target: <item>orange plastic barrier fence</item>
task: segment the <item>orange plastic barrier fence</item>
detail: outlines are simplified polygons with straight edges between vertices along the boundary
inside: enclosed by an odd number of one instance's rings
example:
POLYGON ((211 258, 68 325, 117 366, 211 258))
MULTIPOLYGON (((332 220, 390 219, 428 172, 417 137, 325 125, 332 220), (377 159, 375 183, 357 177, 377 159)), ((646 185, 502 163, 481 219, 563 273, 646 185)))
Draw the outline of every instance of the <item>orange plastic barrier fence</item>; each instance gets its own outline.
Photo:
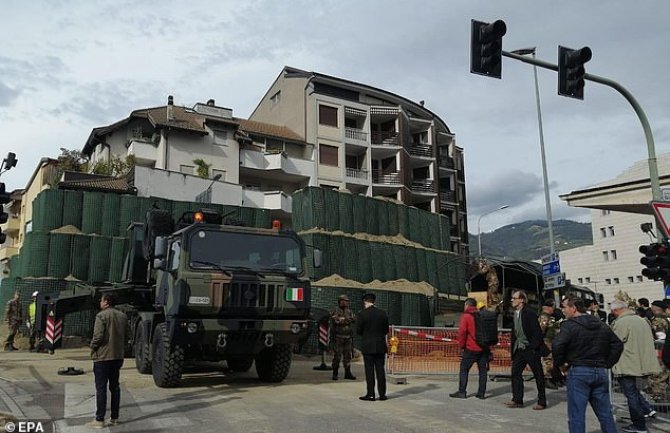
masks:
MULTIPOLYGON (((389 342, 390 349, 387 358, 387 373, 392 374, 448 374, 455 375, 459 373, 461 353, 457 340, 457 328, 442 328, 391 326, 389 342)), ((499 330, 499 344, 491 348, 492 356, 489 365, 489 376, 502 376, 509 375, 511 369, 510 330, 499 330)), ((470 373, 476 373, 476 363, 470 373)))

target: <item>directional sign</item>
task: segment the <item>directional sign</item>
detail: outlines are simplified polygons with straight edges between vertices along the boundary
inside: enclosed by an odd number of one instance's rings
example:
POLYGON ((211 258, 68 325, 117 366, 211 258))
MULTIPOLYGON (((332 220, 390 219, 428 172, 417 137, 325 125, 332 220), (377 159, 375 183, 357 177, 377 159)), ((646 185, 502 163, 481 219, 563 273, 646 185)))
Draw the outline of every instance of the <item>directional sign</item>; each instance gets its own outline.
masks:
POLYGON ((563 287, 565 286, 565 274, 561 273, 561 274, 551 276, 543 278, 544 284, 544 289, 547 290, 563 287))
POLYGON ((542 265, 543 276, 547 276, 551 275, 560 274, 561 270, 560 269, 560 262, 558 261, 553 261, 542 265))
POLYGON ((659 223, 659 226, 663 231, 666 237, 670 237, 670 231, 669 227, 670 219, 670 202, 658 202, 652 201, 651 205, 659 223))

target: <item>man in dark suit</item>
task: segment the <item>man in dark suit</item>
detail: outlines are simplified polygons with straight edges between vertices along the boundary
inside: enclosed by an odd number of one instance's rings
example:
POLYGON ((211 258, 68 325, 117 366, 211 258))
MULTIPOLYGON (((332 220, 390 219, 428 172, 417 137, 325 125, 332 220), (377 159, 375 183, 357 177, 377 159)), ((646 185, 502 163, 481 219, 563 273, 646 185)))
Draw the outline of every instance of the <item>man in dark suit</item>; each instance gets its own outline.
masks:
POLYGON ((526 366, 530 366, 536 381, 538 392, 537 404, 532 407, 533 411, 546 409, 545 379, 541 363, 541 357, 549 355, 549 350, 543 341, 543 335, 538 320, 538 316, 527 308, 527 294, 520 289, 512 293, 512 305, 515 310, 511 335, 512 365, 511 373, 513 398, 505 404, 511 408, 522 408, 524 388, 522 373, 526 366))
POLYGON ((375 298, 374 294, 368 293, 363 296, 364 309, 358 313, 357 324, 357 334, 362 335, 361 350, 363 355, 367 388, 367 393, 359 399, 367 401, 375 401, 375 375, 377 382, 377 387, 379 395, 379 400, 387 400, 386 391, 386 384, 384 363, 387 350, 386 338, 389 328, 389 322, 386 312, 374 306, 375 298))

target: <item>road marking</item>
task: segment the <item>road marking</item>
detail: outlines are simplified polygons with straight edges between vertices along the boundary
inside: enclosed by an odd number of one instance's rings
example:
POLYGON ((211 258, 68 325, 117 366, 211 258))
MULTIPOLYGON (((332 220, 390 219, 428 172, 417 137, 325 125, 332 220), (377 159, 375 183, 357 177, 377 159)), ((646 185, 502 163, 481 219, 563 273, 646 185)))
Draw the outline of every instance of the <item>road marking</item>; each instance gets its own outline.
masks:
POLYGON ((26 417, 23 411, 13 399, 0 387, 0 398, 5 404, 12 413, 15 416, 20 419, 25 419, 26 417))

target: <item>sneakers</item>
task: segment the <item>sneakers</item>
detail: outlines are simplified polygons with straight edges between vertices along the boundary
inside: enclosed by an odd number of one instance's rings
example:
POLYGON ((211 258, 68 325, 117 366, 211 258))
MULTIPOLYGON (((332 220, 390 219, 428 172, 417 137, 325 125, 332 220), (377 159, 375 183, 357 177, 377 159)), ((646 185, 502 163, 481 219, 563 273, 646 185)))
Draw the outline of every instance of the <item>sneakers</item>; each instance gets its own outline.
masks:
POLYGON ((637 427, 631 424, 631 425, 628 426, 623 428, 621 431, 627 433, 648 433, 648 430, 640 428, 637 427))
POLYGON ((656 411, 652 409, 649 413, 645 414, 644 418, 655 418, 657 413, 656 411))
POLYGON ((486 398, 485 394, 478 394, 480 393, 476 394, 476 398, 482 400, 486 399, 486 398))
POLYGON ((457 392, 459 391, 452 393, 449 394, 449 397, 454 398, 458 398, 463 399, 467 398, 467 396, 465 392, 457 392))
POLYGON ((89 428, 96 429, 101 429, 105 427, 105 425, 104 421, 100 421, 94 420, 85 424, 84 426, 89 428))
POLYGON ((516 402, 512 400, 505 403, 505 405, 509 408, 523 408, 523 403, 516 402))

